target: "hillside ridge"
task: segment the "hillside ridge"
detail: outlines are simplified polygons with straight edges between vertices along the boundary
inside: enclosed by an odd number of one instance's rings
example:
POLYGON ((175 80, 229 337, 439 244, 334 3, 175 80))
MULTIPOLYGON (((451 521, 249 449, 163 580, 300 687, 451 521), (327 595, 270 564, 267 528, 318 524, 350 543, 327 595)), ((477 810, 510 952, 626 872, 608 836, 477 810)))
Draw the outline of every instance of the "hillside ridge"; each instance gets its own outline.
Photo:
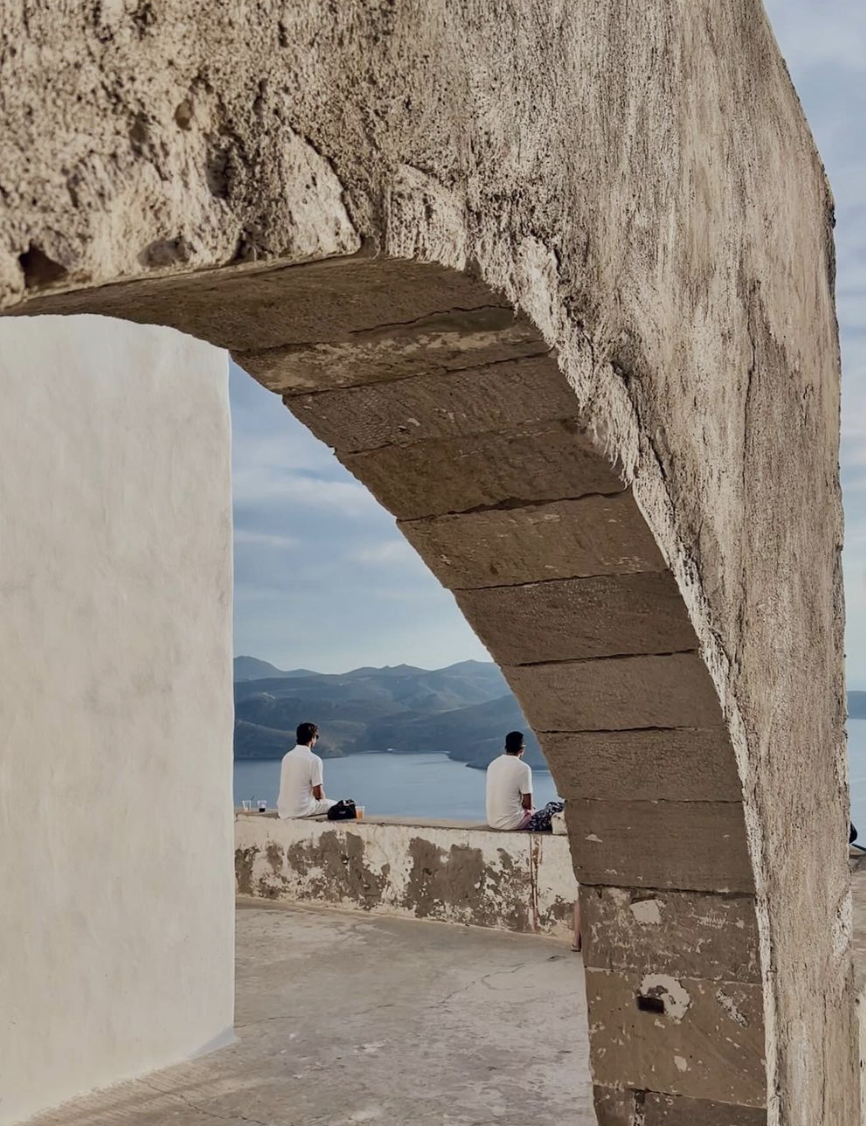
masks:
POLYGON ((441 751, 454 759, 482 769, 501 752, 506 732, 518 728, 526 733, 528 763, 539 769, 546 767, 540 748, 499 668, 491 662, 470 660, 431 670, 405 665, 357 668, 341 674, 314 672, 306 669, 284 670, 252 656, 235 657, 235 760, 267 760, 279 758, 293 745, 296 725, 312 719, 322 728, 317 750, 325 759, 379 750, 407 754, 441 751))

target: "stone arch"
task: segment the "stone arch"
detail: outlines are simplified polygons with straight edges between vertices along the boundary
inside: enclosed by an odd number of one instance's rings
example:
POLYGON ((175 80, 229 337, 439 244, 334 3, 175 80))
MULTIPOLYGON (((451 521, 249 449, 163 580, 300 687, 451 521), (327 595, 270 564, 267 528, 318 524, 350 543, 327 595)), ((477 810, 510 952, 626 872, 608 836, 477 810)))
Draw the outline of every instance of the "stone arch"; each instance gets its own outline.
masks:
POLYGON ((748 1123, 764 1120, 765 1087, 763 1007, 754 888, 736 760, 719 702, 679 588, 618 464, 584 423, 576 394, 537 327, 479 279, 431 263, 359 256, 293 266, 126 284, 36 300, 37 310, 96 312, 180 328, 231 350, 236 361, 282 400, 396 516, 401 530, 448 589, 504 671, 540 741, 566 806, 585 923, 587 983, 596 1099, 602 1121, 637 1121, 639 1112, 711 1115, 739 1105, 748 1123))
POLYGON ((388 505, 504 666, 542 740, 558 781, 592 831, 571 831, 588 914, 593 1046, 602 1122, 611 1124, 731 1114, 677 1099, 743 1106, 743 1122, 853 1122, 856 1090, 847 905, 838 481, 838 352, 833 311, 831 204, 822 170, 759 2, 631 5, 625 0, 555 6, 545 19, 531 6, 341 4, 325 18, 316 5, 265 3, 256 21, 171 0, 158 12, 151 4, 9 18, 2 70, 9 157, 0 196, 0 304, 27 312, 97 312, 175 326, 226 347, 324 437, 388 505), (667 1044, 664 1071, 653 1057, 659 1001, 671 1010, 671 1032, 702 1031, 712 1065, 705 1078, 667 1044), (467 438, 505 431, 528 412, 531 428, 474 458, 467 438), (718 1021, 730 1022, 736 1068, 717 1056, 718 1021), (445 477, 422 451, 444 448, 462 471, 445 477), (442 415, 434 386, 448 389, 454 419, 442 415), (594 543, 579 534, 592 508, 594 543), (454 564, 454 540, 474 548, 454 564))

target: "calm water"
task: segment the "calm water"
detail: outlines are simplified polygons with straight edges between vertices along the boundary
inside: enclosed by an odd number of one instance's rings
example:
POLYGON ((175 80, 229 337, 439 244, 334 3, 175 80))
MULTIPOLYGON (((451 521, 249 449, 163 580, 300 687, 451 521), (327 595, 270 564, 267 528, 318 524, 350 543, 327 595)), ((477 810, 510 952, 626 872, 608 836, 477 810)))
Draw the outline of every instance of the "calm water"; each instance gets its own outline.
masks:
MULTIPOLYGON (((485 776, 482 771, 471 769, 440 754, 410 755, 361 754, 325 762, 325 787, 329 798, 353 797, 369 814, 483 820, 485 776)), ((850 720, 848 724, 852 817, 861 834, 861 842, 866 843, 866 720, 850 720)), ((279 761, 239 762, 234 767, 234 791, 236 804, 247 798, 265 798, 271 807, 275 805, 279 779, 279 761)), ((550 774, 536 770, 533 774, 536 806, 556 797, 550 774)))
MULTIPOLYGON (((325 792, 331 798, 353 798, 365 807, 365 813, 398 816, 484 820, 485 773, 448 759, 444 754, 401 755, 371 753, 324 761, 325 792)), ((234 796, 237 805, 249 798, 266 799, 271 807, 275 807, 279 781, 280 763, 276 761, 236 762, 234 770, 234 796)), ((543 804, 557 796, 549 773, 534 770, 533 781, 536 805, 543 804)))

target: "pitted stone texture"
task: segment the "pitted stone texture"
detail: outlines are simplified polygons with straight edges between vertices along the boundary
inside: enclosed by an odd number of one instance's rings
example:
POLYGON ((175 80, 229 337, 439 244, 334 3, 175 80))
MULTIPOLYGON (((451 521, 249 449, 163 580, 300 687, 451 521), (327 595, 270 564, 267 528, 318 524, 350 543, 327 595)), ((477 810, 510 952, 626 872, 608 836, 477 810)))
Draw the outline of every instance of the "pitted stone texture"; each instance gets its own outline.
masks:
POLYGON ((741 801, 741 787, 727 731, 722 726, 709 728, 626 731, 618 732, 548 733, 542 740, 544 754, 554 773, 559 789, 572 797, 604 800, 640 798, 646 800, 689 801, 741 801))
POLYGON ((764 1062, 763 1000, 760 986, 730 982, 717 982, 669 975, 603 971, 588 968, 586 973, 591 1042, 591 1059, 595 1082, 602 1086, 623 1086, 643 1090, 662 1089, 666 1094, 760 1108, 766 1105, 764 1062))
POLYGON ((356 332, 351 338, 238 355, 238 361, 272 391, 292 394, 400 380, 410 376, 467 369, 523 356, 547 355, 549 351, 537 329, 524 318, 517 317, 511 306, 488 305, 469 309, 457 307, 425 315, 404 324, 384 321, 381 327, 356 332))
POLYGON ((767 1111, 761 1107, 735 1106, 729 1104, 709 1102, 705 1099, 693 1099, 663 1095, 648 1091, 644 1104, 644 1126, 768 1126, 767 1111))
POLYGON ((638 887, 717 891, 733 893, 754 891, 753 874, 746 846, 742 805, 735 803, 619 801, 567 800, 566 819, 578 883, 638 887))
POLYGON ((392 513, 405 520, 498 505, 579 497, 591 493, 615 493, 624 489, 620 477, 577 424, 567 420, 525 426, 517 424, 504 433, 422 442, 408 447, 392 446, 343 457, 344 464, 392 513))
MULTIPOLYGON (((387 323, 450 316, 455 307, 479 308, 489 316, 490 289, 479 280, 435 264, 356 256, 293 266, 240 264, 195 276, 144 278, 101 288, 37 295, 28 307, 35 313, 95 312, 140 322, 165 324, 202 337, 215 344, 232 350, 239 365, 266 384, 275 365, 281 365, 286 343, 300 347, 301 356, 312 342, 332 342, 345 347, 355 339, 382 332, 387 323)), ((519 326, 523 338, 533 331, 523 322, 516 322, 512 310, 495 306, 498 317, 519 326)), ((328 369, 317 366, 318 379, 328 369)))
POLYGON ((506 666, 503 670, 532 727, 539 732, 567 732, 619 730, 654 728, 718 726, 722 720, 720 708, 705 666, 697 654, 676 654, 667 656, 641 656, 580 661, 526 667, 506 666))
POLYGON ((446 587, 461 589, 521 583, 536 580, 665 570, 664 561, 629 491, 612 496, 589 496, 581 499, 459 515, 400 522, 400 529, 446 587))
POLYGON ((759 945, 753 897, 651 889, 586 886, 581 888, 581 922, 584 963, 589 967, 610 970, 638 970, 644 973, 670 973, 715 980, 733 980, 760 985, 759 945))
POLYGON ((637 1091, 595 1086, 594 1099, 599 1126, 767 1126, 767 1112, 764 1108, 747 1107, 662 1095, 649 1091, 637 1091))
POLYGON ((344 454, 395 444, 404 445, 427 439, 439 439, 510 430, 516 418, 525 423, 576 417, 576 397, 551 357, 547 355, 505 361, 452 373, 428 374, 339 391, 286 397, 286 405, 317 437, 344 454))
POLYGON ((503 664, 514 665, 638 654, 679 652, 697 649, 697 641, 680 594, 669 571, 652 573, 568 579, 457 592, 458 605, 494 659, 503 664))

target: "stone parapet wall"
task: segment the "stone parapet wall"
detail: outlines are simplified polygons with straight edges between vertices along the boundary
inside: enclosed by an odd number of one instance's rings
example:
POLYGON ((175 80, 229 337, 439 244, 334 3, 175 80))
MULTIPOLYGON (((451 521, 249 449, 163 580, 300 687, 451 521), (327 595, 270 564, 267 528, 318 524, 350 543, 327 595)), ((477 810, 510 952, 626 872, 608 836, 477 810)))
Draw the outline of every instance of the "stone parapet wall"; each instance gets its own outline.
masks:
POLYGON ((324 821, 280 820, 274 815, 237 814, 235 826, 235 865, 238 894, 292 902, 325 904, 370 912, 564 937, 571 933, 577 886, 566 836, 500 832, 469 824, 384 819, 337 823, 324 821))

